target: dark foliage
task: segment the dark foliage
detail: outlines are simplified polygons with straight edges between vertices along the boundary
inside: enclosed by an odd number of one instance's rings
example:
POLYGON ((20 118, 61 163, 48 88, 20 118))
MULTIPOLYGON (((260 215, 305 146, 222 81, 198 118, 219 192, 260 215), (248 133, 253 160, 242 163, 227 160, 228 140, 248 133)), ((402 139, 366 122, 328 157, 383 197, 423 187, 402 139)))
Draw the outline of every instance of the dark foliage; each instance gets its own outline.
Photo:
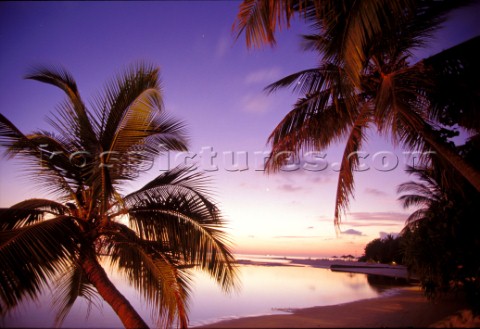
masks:
POLYGON ((394 262, 398 264, 403 264, 403 260, 402 237, 400 236, 396 238, 389 234, 386 238, 382 239, 378 238, 371 241, 366 245, 364 255, 358 259, 361 261, 372 261, 376 262, 389 264, 394 262))
MULTIPOLYGON (((480 193, 473 188, 454 172, 435 170, 435 168, 420 168, 411 172, 420 178, 420 182, 413 182, 402 184, 399 190, 412 193, 401 197, 405 206, 414 205, 422 206, 411 215, 405 228, 402 233, 405 259, 405 264, 418 276, 427 297, 433 298, 442 293, 450 291, 464 291, 468 301, 474 311, 480 312, 480 258, 478 254, 480 247, 480 224, 478 220, 480 193)), ((460 153, 478 168, 480 163, 479 154, 480 149, 477 136, 458 149, 460 153)))

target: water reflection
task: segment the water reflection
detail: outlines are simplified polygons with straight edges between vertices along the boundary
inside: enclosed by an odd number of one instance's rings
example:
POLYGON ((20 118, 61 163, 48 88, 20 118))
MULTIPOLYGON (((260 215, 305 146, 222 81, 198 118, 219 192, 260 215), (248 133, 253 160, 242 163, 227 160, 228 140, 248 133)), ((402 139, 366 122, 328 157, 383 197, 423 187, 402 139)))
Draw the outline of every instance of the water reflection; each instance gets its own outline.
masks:
POLYGON ((333 272, 327 269, 304 267, 280 266, 240 266, 242 285, 241 293, 237 295, 223 296, 211 293, 218 290, 209 279, 201 275, 197 279, 198 284, 195 290, 191 312, 192 325, 207 323, 222 318, 226 318, 266 314, 276 314, 289 309, 338 304, 366 298, 371 298, 378 295, 377 291, 371 288, 367 281, 366 275, 362 274, 343 273, 333 272))
POLYGON ((385 276, 367 274, 367 281, 371 288, 372 288, 379 293, 381 293, 393 287, 397 287, 408 286, 411 284, 409 280, 404 278, 391 277, 385 276))
MULTIPOLYGON (((228 318, 256 315, 282 313, 287 309, 337 304, 362 299, 375 297, 383 291, 384 283, 379 279, 363 274, 332 272, 327 269, 306 267, 284 266, 268 266, 240 265, 239 270, 242 282, 240 292, 229 295, 224 294, 220 289, 208 276, 201 273, 195 274, 189 314, 191 326, 203 324, 228 318)), ((22 306, 20 310, 5 318, 0 325, 7 327, 48 327, 53 325, 55 313, 51 311, 51 295, 47 292, 38 304, 28 303, 22 306)), ((93 308, 88 319, 85 318, 86 312, 86 304, 79 301, 74 306, 71 312, 64 322, 63 327, 81 327, 114 328, 121 327, 121 323, 108 305, 104 304, 101 310, 93 308)), ((139 300, 138 296, 134 290, 121 284, 121 280, 113 274, 112 279, 132 303, 149 325, 154 326, 150 320, 150 309, 139 300)))

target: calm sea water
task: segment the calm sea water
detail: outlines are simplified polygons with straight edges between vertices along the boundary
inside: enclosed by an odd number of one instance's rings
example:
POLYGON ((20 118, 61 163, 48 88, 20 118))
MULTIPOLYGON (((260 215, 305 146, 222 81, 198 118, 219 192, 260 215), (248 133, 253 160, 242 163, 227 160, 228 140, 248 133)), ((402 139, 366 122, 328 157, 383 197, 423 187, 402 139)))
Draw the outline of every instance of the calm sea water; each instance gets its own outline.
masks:
MULTIPOLYGON (((240 278, 242 283, 239 292, 226 295, 221 290, 212 280, 202 273, 196 273, 190 303, 190 310, 189 317, 191 326, 195 326, 225 319, 266 314, 280 314, 289 309, 338 304, 363 299, 377 297, 381 292, 381 288, 365 275, 361 274, 332 272, 328 269, 307 267, 278 266, 281 260, 275 260, 276 266, 239 265, 240 278)), ((51 293, 47 292, 38 303, 27 303, 19 308, 0 322, 0 326, 11 327, 49 327, 53 326, 55 315, 51 307, 51 293)), ((122 327, 121 323, 107 304, 100 303, 99 307, 92 307, 87 318, 88 308, 85 302, 79 299, 63 323, 63 327, 102 328, 113 328, 122 327)), ((132 289, 122 284, 121 278, 112 273, 112 279, 132 303, 146 321, 154 328, 154 324, 150 318, 150 310, 140 301, 136 292, 132 289)), ((272 259, 262 259, 268 261, 272 259)))

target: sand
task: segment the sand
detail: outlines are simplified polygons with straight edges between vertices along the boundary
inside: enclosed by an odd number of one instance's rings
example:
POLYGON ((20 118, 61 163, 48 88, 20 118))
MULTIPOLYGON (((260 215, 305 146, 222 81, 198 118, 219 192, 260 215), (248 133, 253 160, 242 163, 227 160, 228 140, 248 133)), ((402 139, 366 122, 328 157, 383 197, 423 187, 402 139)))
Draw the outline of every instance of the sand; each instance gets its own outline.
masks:
POLYGON ((382 327, 427 327, 442 320, 460 310, 464 309, 465 305, 453 296, 445 297, 433 303, 426 300, 419 287, 408 287, 404 288, 396 288, 395 295, 357 301, 339 305, 315 307, 295 310, 293 314, 279 315, 271 315, 242 318, 214 323, 205 326, 202 328, 329 328, 334 327, 338 328, 367 327, 377 328, 382 327))
MULTIPOLYGON (((467 308, 463 300, 458 296, 451 295, 440 298, 434 302, 428 301, 424 296, 419 286, 409 286, 400 288, 394 288, 386 294, 376 298, 357 301, 338 305, 314 307, 294 310, 289 314, 248 317, 223 321, 203 326, 200 328, 333 328, 371 327, 375 328, 384 327, 427 327, 433 325, 437 327, 474 327, 480 324, 478 317, 475 322, 462 320, 467 308)), ((370 264, 336 262, 334 263, 351 266, 342 267, 338 270, 373 274, 404 277, 405 273, 401 267, 393 266, 377 266, 370 264)), ((317 267, 327 267, 333 262, 302 260, 292 262, 291 265, 305 265, 317 267)))

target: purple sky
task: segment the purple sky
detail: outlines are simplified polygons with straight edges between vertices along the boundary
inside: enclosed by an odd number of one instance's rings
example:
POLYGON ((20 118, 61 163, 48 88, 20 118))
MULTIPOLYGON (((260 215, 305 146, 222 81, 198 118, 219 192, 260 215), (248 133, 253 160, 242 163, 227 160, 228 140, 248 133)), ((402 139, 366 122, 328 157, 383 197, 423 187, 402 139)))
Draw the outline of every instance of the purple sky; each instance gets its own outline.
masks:
MULTIPOLYGON (((401 149, 396 149, 372 132, 369 144, 364 149, 370 156, 364 160, 370 169, 356 174, 356 199, 352 201, 350 212, 342 226, 343 234, 337 237, 332 222, 337 175, 333 163, 339 160, 341 148, 333 146, 325 153, 329 167, 319 172, 300 170, 267 176, 257 169, 255 152, 265 151, 267 137, 295 101, 295 96, 286 90, 267 97, 261 90, 268 84, 290 73, 317 65, 315 54, 301 52, 298 36, 307 29, 298 19, 291 29, 278 34, 278 47, 247 51, 243 38, 235 42, 230 30, 241 2, 231 1, 167 2, 0 2, 0 111, 23 131, 28 132, 38 128, 50 129, 43 119, 63 100, 63 93, 51 86, 21 79, 31 66, 41 64, 62 65, 72 73, 87 104, 99 89, 126 65, 142 60, 160 65, 165 104, 167 112, 187 122, 191 139, 191 153, 199 160, 202 147, 218 152, 213 160, 219 171, 211 171, 213 189, 227 220, 238 252, 328 256, 345 253, 361 254, 366 242, 386 232, 399 232, 407 215, 396 200, 396 185, 409 179, 403 172, 405 160, 401 149), (394 152, 399 158, 398 168, 388 172, 376 170, 380 165, 371 158, 378 151, 394 152), (237 152, 248 155, 248 170, 231 172, 223 152, 237 152)), ((418 52, 418 56, 429 55, 479 34, 480 28, 474 7, 457 13, 446 28, 439 32, 431 47, 418 52)), ((9 206, 26 198, 44 196, 23 178, 20 163, 2 158, 0 162, 0 207, 9 206)), ((125 193, 141 185, 165 168, 165 159, 159 159, 143 177, 125 188, 125 193)), ((199 169, 209 169, 200 159, 199 169)))

